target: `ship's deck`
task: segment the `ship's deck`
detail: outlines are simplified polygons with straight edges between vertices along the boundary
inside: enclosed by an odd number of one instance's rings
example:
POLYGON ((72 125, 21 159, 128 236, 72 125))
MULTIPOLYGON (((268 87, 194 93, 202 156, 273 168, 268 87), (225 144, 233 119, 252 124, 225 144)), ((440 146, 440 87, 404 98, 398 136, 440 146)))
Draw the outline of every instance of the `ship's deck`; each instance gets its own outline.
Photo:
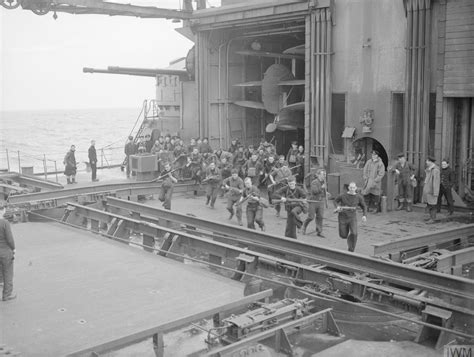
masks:
POLYGON ((243 295, 243 284, 167 258, 163 258, 90 233, 54 223, 28 223, 14 225, 13 230, 17 246, 15 265, 14 288, 18 295, 16 300, 0 303, 1 328, 0 345, 4 344, 25 356, 60 356, 187 316, 224 304, 239 300, 243 295))

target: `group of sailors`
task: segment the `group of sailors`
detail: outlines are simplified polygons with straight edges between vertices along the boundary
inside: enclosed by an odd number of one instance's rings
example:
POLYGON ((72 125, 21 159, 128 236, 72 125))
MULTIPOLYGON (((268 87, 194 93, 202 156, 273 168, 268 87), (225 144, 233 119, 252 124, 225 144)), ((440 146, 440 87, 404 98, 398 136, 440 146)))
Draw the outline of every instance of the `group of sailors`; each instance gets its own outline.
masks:
MULTIPOLYGON (((319 168, 311 169, 309 174, 304 177, 304 147, 293 141, 286 155, 277 155, 275 145, 262 138, 259 145, 244 147, 237 139, 233 139, 228 149, 213 150, 207 138, 190 140, 187 146, 180 137, 165 136, 153 141, 148 137, 143 138, 138 144, 134 144, 134 138, 130 135, 124 149, 126 156, 126 175, 130 177, 129 155, 150 153, 156 155, 160 174, 156 180, 163 180, 159 198, 165 209, 170 209, 174 184, 183 179, 193 179, 198 185, 205 185, 207 206, 214 209, 217 197, 226 195, 227 199, 226 209, 229 213, 229 220, 236 218, 239 225, 243 225, 242 218, 243 213, 242 206, 246 203, 247 228, 256 229, 256 224, 264 232, 263 208, 273 207, 278 218, 283 204, 287 214, 285 237, 297 238, 297 230, 306 235, 308 225, 314 220, 316 224, 316 235, 323 238, 323 219, 328 197, 325 169, 319 168), (308 214, 304 220, 300 217, 304 214, 308 214)), ((347 240, 349 251, 354 251, 357 240, 357 223, 356 208, 360 207, 363 212, 362 221, 366 220, 367 212, 381 212, 382 179, 387 172, 377 150, 372 150, 371 157, 364 165, 362 187, 358 188, 355 182, 347 183, 345 192, 334 199, 339 222, 339 236, 347 240)), ((435 158, 429 156, 426 161, 426 169, 423 187, 423 200, 427 205, 429 215, 426 219, 427 223, 435 223, 436 213, 440 212, 442 197, 446 198, 448 205, 448 215, 453 214, 453 201, 451 190, 454 184, 454 174, 447 159, 442 160, 440 169, 436 164, 435 158)), ((395 174, 398 186, 398 210, 412 211, 414 189, 418 184, 414 166, 407 162, 406 154, 400 153, 396 164, 392 167, 388 167, 387 171, 395 174)), ((66 177, 68 184, 75 183, 76 165, 74 153, 76 148, 72 145, 64 160, 66 177)), ((95 149, 95 141, 91 141, 89 152, 89 161, 92 171, 92 181, 96 181, 97 157, 95 149)))
MULTIPOLYGON (((199 183, 204 179, 205 171, 212 162, 222 171, 223 179, 230 176, 230 169, 236 168, 240 177, 251 177, 253 183, 258 185, 268 178, 268 174, 275 165, 280 166, 283 161, 287 161, 289 167, 294 170, 294 175, 299 177, 299 182, 303 181, 304 165, 304 146, 298 146, 295 141, 286 155, 277 155, 275 146, 263 138, 258 146, 251 145, 244 147, 237 139, 233 139, 228 150, 221 149, 213 150, 209 143, 208 138, 192 138, 187 146, 180 137, 162 136, 153 141, 148 134, 137 145, 131 135, 124 149, 127 159, 131 155, 148 153, 157 155, 159 172, 167 161, 171 164, 172 168, 177 170, 180 179, 193 179, 199 183)), ((126 177, 130 177, 130 168, 127 164, 126 177)))
MULTIPOLYGON (((272 206, 278 218, 283 206, 287 214, 285 232, 285 236, 296 239, 298 229, 303 234, 307 233, 308 225, 314 220, 316 224, 316 235, 324 239, 323 228, 324 210, 327 204, 326 170, 317 167, 304 177, 304 147, 293 141, 286 155, 277 155, 275 146, 263 138, 257 146, 250 145, 244 148, 235 138, 228 149, 212 150, 207 138, 190 140, 189 145, 185 146, 182 140, 176 137, 167 136, 159 138, 152 143, 148 140, 142 140, 138 145, 134 145, 132 136, 124 148, 126 156, 143 153, 157 154, 160 170, 157 180, 162 180, 162 186, 158 197, 165 209, 170 209, 174 184, 181 179, 193 179, 198 184, 205 186, 206 195, 205 205, 215 209, 217 196, 227 196, 226 208, 229 213, 229 220, 236 219, 239 225, 243 226, 243 207, 245 203, 246 227, 253 230, 258 226, 262 232, 266 229, 263 217, 263 210, 272 206), (305 220, 301 217, 307 213, 305 220)), ((367 209, 364 198, 356 192, 355 183, 351 183, 347 192, 335 199, 340 219, 339 234, 348 241, 348 249, 353 252, 357 239, 357 218, 354 207, 360 206, 363 210, 364 221, 367 209), (356 199, 350 199, 354 193, 356 199), (355 187, 352 195, 351 188, 355 187)), ((127 167, 127 177, 131 170, 127 167)))

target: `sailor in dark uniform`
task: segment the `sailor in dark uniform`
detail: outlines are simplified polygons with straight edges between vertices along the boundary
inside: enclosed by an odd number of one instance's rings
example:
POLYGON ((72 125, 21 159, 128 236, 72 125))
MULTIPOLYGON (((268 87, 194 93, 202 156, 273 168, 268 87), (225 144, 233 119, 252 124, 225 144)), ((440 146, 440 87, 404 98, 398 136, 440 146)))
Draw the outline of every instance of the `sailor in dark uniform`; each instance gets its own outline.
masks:
POLYGON ((171 208, 171 202, 173 191, 174 184, 178 181, 171 171, 172 171, 170 163, 166 162, 164 166, 164 169, 159 176, 163 178, 163 181, 160 192, 159 196, 159 200, 163 203, 163 207, 168 210, 172 209, 171 208))
POLYGON ((244 183, 242 179, 238 175, 238 171, 235 169, 231 169, 231 176, 224 179, 223 183, 223 187, 226 192, 227 190, 227 209, 230 213, 229 220, 233 218, 234 214, 233 205, 236 205, 236 213, 235 212, 239 225, 242 225, 242 210, 241 205, 237 205, 236 204, 240 201, 244 188, 244 183))
POLYGON ((297 238, 296 231, 296 227, 300 228, 303 223, 299 215, 303 213, 307 212, 307 208, 305 200, 306 196, 305 191, 301 188, 296 186, 296 179, 293 175, 288 178, 288 185, 281 188, 276 192, 275 196, 281 198, 281 202, 285 204, 285 208, 287 212, 287 219, 285 232, 285 236, 291 238, 297 238))
POLYGON ((247 221, 247 228, 256 229, 255 224, 256 223, 258 224, 262 231, 265 231, 265 225, 263 219, 263 210, 260 193, 259 189, 256 186, 252 185, 252 181, 250 177, 246 177, 244 181, 245 187, 243 193, 243 198, 240 200, 246 199, 247 203, 246 213, 247 221))

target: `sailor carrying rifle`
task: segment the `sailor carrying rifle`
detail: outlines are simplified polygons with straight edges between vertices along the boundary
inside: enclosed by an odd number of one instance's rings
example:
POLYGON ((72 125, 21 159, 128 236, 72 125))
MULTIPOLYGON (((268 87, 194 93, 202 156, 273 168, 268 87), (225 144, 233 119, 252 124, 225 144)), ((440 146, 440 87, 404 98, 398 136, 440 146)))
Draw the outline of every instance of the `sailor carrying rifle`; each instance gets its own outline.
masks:
POLYGON ((216 166, 215 162, 211 162, 208 167, 206 171, 206 178, 201 182, 206 184, 206 205, 210 204, 210 208, 214 208, 215 203, 218 193, 219 188, 219 184, 221 180, 221 175, 220 171, 216 166))
POLYGON ((265 231, 265 225, 263 221, 263 207, 267 206, 261 197, 259 189, 256 186, 252 185, 252 180, 248 176, 244 181, 245 189, 244 187, 243 195, 238 204, 240 206, 245 202, 247 202, 246 214, 247 220, 247 228, 255 229, 255 222, 258 224, 262 231, 265 231))
POLYGON ((222 184, 222 188, 227 192, 227 204, 226 209, 230 212, 229 220, 233 219, 234 213, 234 204, 236 208, 235 214, 237 218, 239 226, 242 226, 242 209, 241 204, 237 204, 241 199, 244 188, 244 183, 242 179, 238 175, 238 169, 232 169, 230 177, 225 178, 222 184))
POLYGON ((327 204, 326 176, 325 169, 320 168, 316 170, 316 177, 309 182, 306 182, 306 186, 308 190, 308 199, 312 201, 308 205, 308 215, 306 219, 303 224, 302 231, 303 234, 306 234, 307 227, 312 220, 315 219, 316 225, 316 230, 317 236, 324 238, 322 231, 323 229, 323 225, 324 209, 327 204))
POLYGON ((361 207, 363 211, 362 221, 366 223, 367 206, 363 196, 357 193, 357 187, 355 182, 349 182, 348 191, 338 196, 335 200, 336 208, 335 213, 338 213, 339 229, 339 236, 343 239, 347 239, 348 250, 352 252, 355 250, 358 236, 358 227, 356 209, 357 207, 361 207))
POLYGON ((296 179, 294 176, 288 177, 288 185, 284 186, 277 190, 274 197, 281 199, 272 201, 277 204, 281 202, 285 204, 285 208, 287 212, 287 219, 285 232, 285 236, 291 238, 297 238, 296 229, 301 227, 303 223, 299 215, 307 212, 307 206, 306 195, 303 189, 296 186, 296 179))
POLYGON ((171 208, 171 201, 173 192, 174 184, 178 182, 177 178, 172 174, 180 168, 172 170, 169 162, 164 163, 164 170, 160 174, 160 176, 153 181, 159 181, 157 180, 163 179, 163 180, 159 196, 159 200, 163 203, 163 207, 168 210, 172 209, 171 208))

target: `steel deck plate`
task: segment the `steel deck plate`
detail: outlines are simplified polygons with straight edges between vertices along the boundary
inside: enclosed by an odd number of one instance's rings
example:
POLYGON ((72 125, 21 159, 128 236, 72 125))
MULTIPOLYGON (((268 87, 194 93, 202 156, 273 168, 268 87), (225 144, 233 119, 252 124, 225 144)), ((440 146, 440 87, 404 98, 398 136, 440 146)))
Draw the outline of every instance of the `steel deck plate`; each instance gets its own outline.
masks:
POLYGON ((17 246, 14 283, 18 298, 14 301, 0 302, 1 327, 0 342, 27 356, 59 356, 115 339, 183 317, 198 313, 218 305, 237 301, 244 295, 242 284, 195 267, 154 255, 90 233, 52 223, 29 223, 12 226, 17 246))

